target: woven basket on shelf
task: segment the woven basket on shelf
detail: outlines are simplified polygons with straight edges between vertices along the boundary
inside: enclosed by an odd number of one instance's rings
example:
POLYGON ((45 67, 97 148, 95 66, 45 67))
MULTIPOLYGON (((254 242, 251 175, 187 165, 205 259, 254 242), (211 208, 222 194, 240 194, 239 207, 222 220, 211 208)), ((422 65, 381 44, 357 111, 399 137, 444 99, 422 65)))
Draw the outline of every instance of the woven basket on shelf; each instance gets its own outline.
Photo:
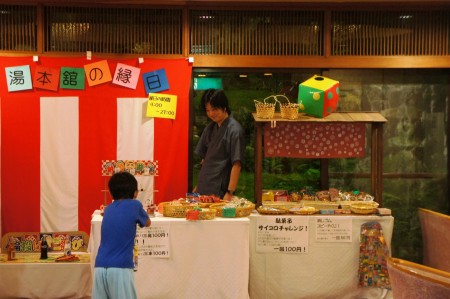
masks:
POLYGON ((276 106, 277 101, 276 97, 272 96, 265 98, 262 102, 255 100, 253 101, 255 102, 256 114, 257 117, 265 119, 270 119, 274 117, 276 106), (269 103, 267 100, 271 98, 275 99, 273 103, 269 103))
POLYGON ((283 95, 277 95, 277 97, 283 98, 286 102, 277 101, 280 103, 280 109, 281 117, 285 119, 294 120, 298 119, 298 117, 300 105, 296 103, 291 103, 287 97, 283 95))
MULTIPOLYGON (((246 217, 250 215, 255 208, 255 204, 248 202, 250 203, 248 203, 242 207, 236 207, 236 212, 235 217, 246 217)), ((216 210, 216 216, 221 217, 223 217, 223 209, 226 205, 226 203, 218 203, 216 204, 212 204, 209 208, 214 209, 216 210)))

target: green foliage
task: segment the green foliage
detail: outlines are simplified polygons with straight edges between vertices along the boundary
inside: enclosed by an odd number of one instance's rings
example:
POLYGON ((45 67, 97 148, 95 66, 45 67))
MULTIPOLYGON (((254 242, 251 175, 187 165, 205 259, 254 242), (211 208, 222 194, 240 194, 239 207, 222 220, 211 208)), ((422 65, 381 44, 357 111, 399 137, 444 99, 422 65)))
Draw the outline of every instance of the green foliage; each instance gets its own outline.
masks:
POLYGON ((250 201, 255 202, 254 191, 254 172, 242 172, 240 176, 239 181, 238 187, 236 191, 236 196, 242 197, 245 198, 250 201))
POLYGON ((320 174, 318 170, 312 168, 308 168, 302 173, 283 173, 279 174, 273 173, 263 173, 263 188, 266 189, 280 190, 295 191, 299 191, 304 188, 307 187, 311 188, 315 190, 319 190, 319 182, 320 174))

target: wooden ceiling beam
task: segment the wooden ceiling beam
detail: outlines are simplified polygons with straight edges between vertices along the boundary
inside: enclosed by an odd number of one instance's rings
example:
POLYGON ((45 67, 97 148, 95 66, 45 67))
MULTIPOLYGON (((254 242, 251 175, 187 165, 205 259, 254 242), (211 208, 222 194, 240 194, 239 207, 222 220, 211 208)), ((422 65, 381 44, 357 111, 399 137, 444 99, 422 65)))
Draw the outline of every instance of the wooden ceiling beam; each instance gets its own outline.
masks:
POLYGON ((269 5, 285 6, 298 5, 307 5, 322 6, 330 5, 334 6, 341 5, 393 5, 397 4, 405 6, 418 5, 439 5, 450 6, 450 0, 429 0, 425 1, 421 0, 339 0, 255 0, 80 0, 76 1, 70 0, 16 0, 13 2, 4 0, 0 0, 0 4, 52 4, 74 6, 81 4, 98 5, 124 5, 180 5, 184 6, 188 5, 215 6, 219 5, 236 6, 251 5, 254 9, 256 5, 260 6, 269 5))

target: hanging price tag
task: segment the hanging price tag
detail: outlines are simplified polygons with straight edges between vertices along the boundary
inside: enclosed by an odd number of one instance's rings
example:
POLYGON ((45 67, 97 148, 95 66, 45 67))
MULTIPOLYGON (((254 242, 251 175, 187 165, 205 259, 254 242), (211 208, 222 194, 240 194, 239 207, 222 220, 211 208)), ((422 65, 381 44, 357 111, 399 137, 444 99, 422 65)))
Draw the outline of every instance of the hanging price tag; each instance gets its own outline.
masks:
POLYGON ((165 94, 149 93, 148 99, 146 117, 155 117, 164 118, 175 119, 176 115, 177 97, 178 96, 165 94))

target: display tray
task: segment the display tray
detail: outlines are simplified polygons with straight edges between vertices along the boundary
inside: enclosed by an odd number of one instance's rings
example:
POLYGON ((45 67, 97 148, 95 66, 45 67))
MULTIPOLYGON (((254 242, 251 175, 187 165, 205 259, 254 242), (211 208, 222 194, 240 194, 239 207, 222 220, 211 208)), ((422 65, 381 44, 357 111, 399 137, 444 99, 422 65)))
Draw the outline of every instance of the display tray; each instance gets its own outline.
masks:
POLYGON ((288 214, 289 212, 288 210, 275 208, 262 206, 257 209, 258 213, 262 214, 263 215, 279 215, 288 214))
POLYGON ((378 205, 378 203, 374 202, 353 202, 350 207, 352 213, 359 214, 372 214, 376 213, 378 205))
POLYGON ((301 200, 300 203, 301 205, 306 206, 313 207, 319 210, 330 210, 345 209, 349 210, 351 205, 350 201, 338 201, 334 202, 328 201, 315 201, 301 200))
MULTIPOLYGON (((378 203, 370 201, 338 201, 334 202, 326 201, 314 201, 302 200, 298 202, 279 202, 275 201, 273 202, 263 201, 262 207, 272 208, 281 210, 285 210, 289 213, 297 214, 301 215, 308 214, 315 214, 325 210, 329 210, 342 211, 333 214, 350 214, 350 212, 357 214, 371 214, 376 212, 376 208, 378 207, 378 203), (315 208, 315 212, 311 213, 294 213, 294 211, 298 211, 302 207, 311 207, 315 208)), ((265 212, 259 214, 270 214, 265 212)))
POLYGON ((298 215, 312 215, 317 213, 320 211, 317 209, 312 207, 308 207, 311 209, 304 209, 295 207, 295 208, 290 209, 289 212, 298 215))
MULTIPOLYGON (((11 261, 7 260, 7 254, 0 254, 0 263, 49 263, 62 262, 56 260, 63 255, 61 252, 48 252, 48 259, 40 259, 40 253, 29 253, 17 252, 16 255, 16 259, 11 261)), ((90 263, 90 254, 82 252, 74 252, 72 255, 78 259, 69 260, 68 262, 73 262, 90 263)))
POLYGON ((263 201, 261 205, 270 208, 272 208, 289 211, 291 208, 298 207, 302 207, 302 204, 298 202, 291 202, 273 201, 263 201))

